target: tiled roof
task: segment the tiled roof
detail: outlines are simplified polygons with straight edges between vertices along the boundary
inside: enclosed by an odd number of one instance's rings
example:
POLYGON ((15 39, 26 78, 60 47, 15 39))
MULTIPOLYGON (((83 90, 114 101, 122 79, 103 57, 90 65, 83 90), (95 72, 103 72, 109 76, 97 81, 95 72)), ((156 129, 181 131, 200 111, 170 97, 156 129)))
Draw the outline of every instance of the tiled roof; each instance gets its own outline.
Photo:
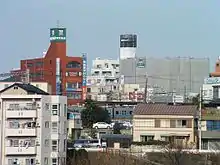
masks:
POLYGON ((14 84, 0 91, 0 93, 1 93, 15 86, 17 86, 21 88, 31 94, 47 95, 50 95, 48 93, 30 84, 16 83, 14 83, 14 84))
POLYGON ((196 114, 197 106, 193 105, 176 105, 158 104, 138 104, 135 109, 133 113, 135 115, 176 115, 191 116, 196 114))

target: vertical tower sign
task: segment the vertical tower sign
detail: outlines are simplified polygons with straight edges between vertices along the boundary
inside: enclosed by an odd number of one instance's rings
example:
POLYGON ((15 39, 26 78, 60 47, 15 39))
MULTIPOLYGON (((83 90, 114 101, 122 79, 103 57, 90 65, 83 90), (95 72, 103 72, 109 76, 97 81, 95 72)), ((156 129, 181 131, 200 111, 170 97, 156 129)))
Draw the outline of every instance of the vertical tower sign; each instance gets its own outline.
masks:
POLYGON ((56 95, 61 95, 61 77, 60 72, 61 74, 60 69, 60 58, 56 58, 56 95))
POLYGON ((66 28, 51 28, 50 31, 50 41, 53 42, 66 42, 66 28))
POLYGON ((87 86, 87 82, 86 84, 87 80, 87 59, 86 54, 83 54, 82 59, 83 69, 82 73, 83 71, 83 75, 82 90, 82 96, 83 100, 86 100, 87 86))

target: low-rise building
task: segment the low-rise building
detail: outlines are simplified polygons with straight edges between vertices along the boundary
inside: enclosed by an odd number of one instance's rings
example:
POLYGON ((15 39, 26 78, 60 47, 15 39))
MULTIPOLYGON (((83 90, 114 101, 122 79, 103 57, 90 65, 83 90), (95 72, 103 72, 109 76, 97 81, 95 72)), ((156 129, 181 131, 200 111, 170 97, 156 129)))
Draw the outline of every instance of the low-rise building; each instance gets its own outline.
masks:
POLYGON ((202 145, 201 149, 204 150, 220 150, 220 109, 214 108, 207 108, 203 110, 202 111, 201 132, 201 138, 202 145))
POLYGON ((194 128, 195 124, 194 121, 197 107, 193 105, 178 105, 156 104, 138 104, 135 109, 133 113, 133 141, 141 142, 145 142, 151 140, 159 140, 168 141, 171 143, 186 144, 195 143, 197 140, 196 130, 194 128))
MULTIPOLYGON (((52 94, 52 87, 49 83, 45 82, 30 82, 31 85, 35 86, 40 89, 50 94, 52 94)), ((14 84, 16 81, 12 81, 16 79, 10 78, 2 80, 0 82, 0 90, 2 90, 14 84)), ((21 83, 23 82, 18 82, 21 83)))
POLYGON ((60 163, 65 163, 66 158, 67 130, 66 126, 67 122, 67 100, 66 96, 50 95, 42 90, 32 85, 28 84, 15 83, 0 91, 0 122, 1 120, 0 130, 1 134, 0 139, 0 160, 2 165, 19 165, 23 164, 27 165, 42 164, 58 165, 60 163))

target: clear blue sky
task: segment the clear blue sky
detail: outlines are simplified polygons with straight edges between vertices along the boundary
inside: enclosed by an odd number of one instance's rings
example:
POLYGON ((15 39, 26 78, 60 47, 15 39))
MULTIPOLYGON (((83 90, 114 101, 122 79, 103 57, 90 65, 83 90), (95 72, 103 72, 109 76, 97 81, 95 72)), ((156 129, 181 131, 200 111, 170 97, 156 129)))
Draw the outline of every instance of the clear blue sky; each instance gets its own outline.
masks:
POLYGON ((1 39, 0 44, 1 56, 0 71, 3 72, 19 67, 19 60, 24 58, 41 57, 43 51, 47 50, 49 43, 49 28, 56 27, 56 21, 59 20, 61 24, 67 28, 68 38, 68 55, 75 56, 79 56, 83 52, 87 52, 90 60, 96 57, 108 58, 118 58, 118 42, 120 33, 137 33, 139 46, 138 55, 143 56, 155 56, 159 57, 172 56, 181 56, 210 57, 212 65, 220 54, 219 43, 220 45, 220 0, 214 0, 134 0, 51 0, 24 0, 20 1, 16 0, 2 0, 0 3, 0 21, 1 39))

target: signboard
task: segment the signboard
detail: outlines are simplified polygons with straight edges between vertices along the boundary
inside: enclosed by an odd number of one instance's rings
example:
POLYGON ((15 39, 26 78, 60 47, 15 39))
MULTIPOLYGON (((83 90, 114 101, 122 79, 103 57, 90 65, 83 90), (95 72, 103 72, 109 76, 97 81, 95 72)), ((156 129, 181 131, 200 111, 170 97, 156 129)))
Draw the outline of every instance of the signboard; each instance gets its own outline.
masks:
POLYGON ((81 76, 83 74, 80 72, 66 72, 66 76, 74 77, 78 76, 81 76))
POLYGON ((205 78, 204 80, 204 84, 220 84, 220 77, 208 77, 210 78, 205 78))
POLYGON ((86 100, 86 96, 87 90, 86 92, 87 80, 87 58, 85 54, 82 56, 83 69, 82 74, 83 78, 82 87, 82 89, 83 100, 86 100))
POLYGON ((136 67, 139 68, 145 68, 146 64, 146 59, 144 58, 138 58, 137 61, 136 67))
POLYGON ((60 67, 60 58, 56 58, 56 94, 59 95, 61 94, 61 82, 60 67))
POLYGON ((66 40, 66 28, 53 28, 51 29, 50 30, 50 41, 53 42, 65 42, 66 40))

